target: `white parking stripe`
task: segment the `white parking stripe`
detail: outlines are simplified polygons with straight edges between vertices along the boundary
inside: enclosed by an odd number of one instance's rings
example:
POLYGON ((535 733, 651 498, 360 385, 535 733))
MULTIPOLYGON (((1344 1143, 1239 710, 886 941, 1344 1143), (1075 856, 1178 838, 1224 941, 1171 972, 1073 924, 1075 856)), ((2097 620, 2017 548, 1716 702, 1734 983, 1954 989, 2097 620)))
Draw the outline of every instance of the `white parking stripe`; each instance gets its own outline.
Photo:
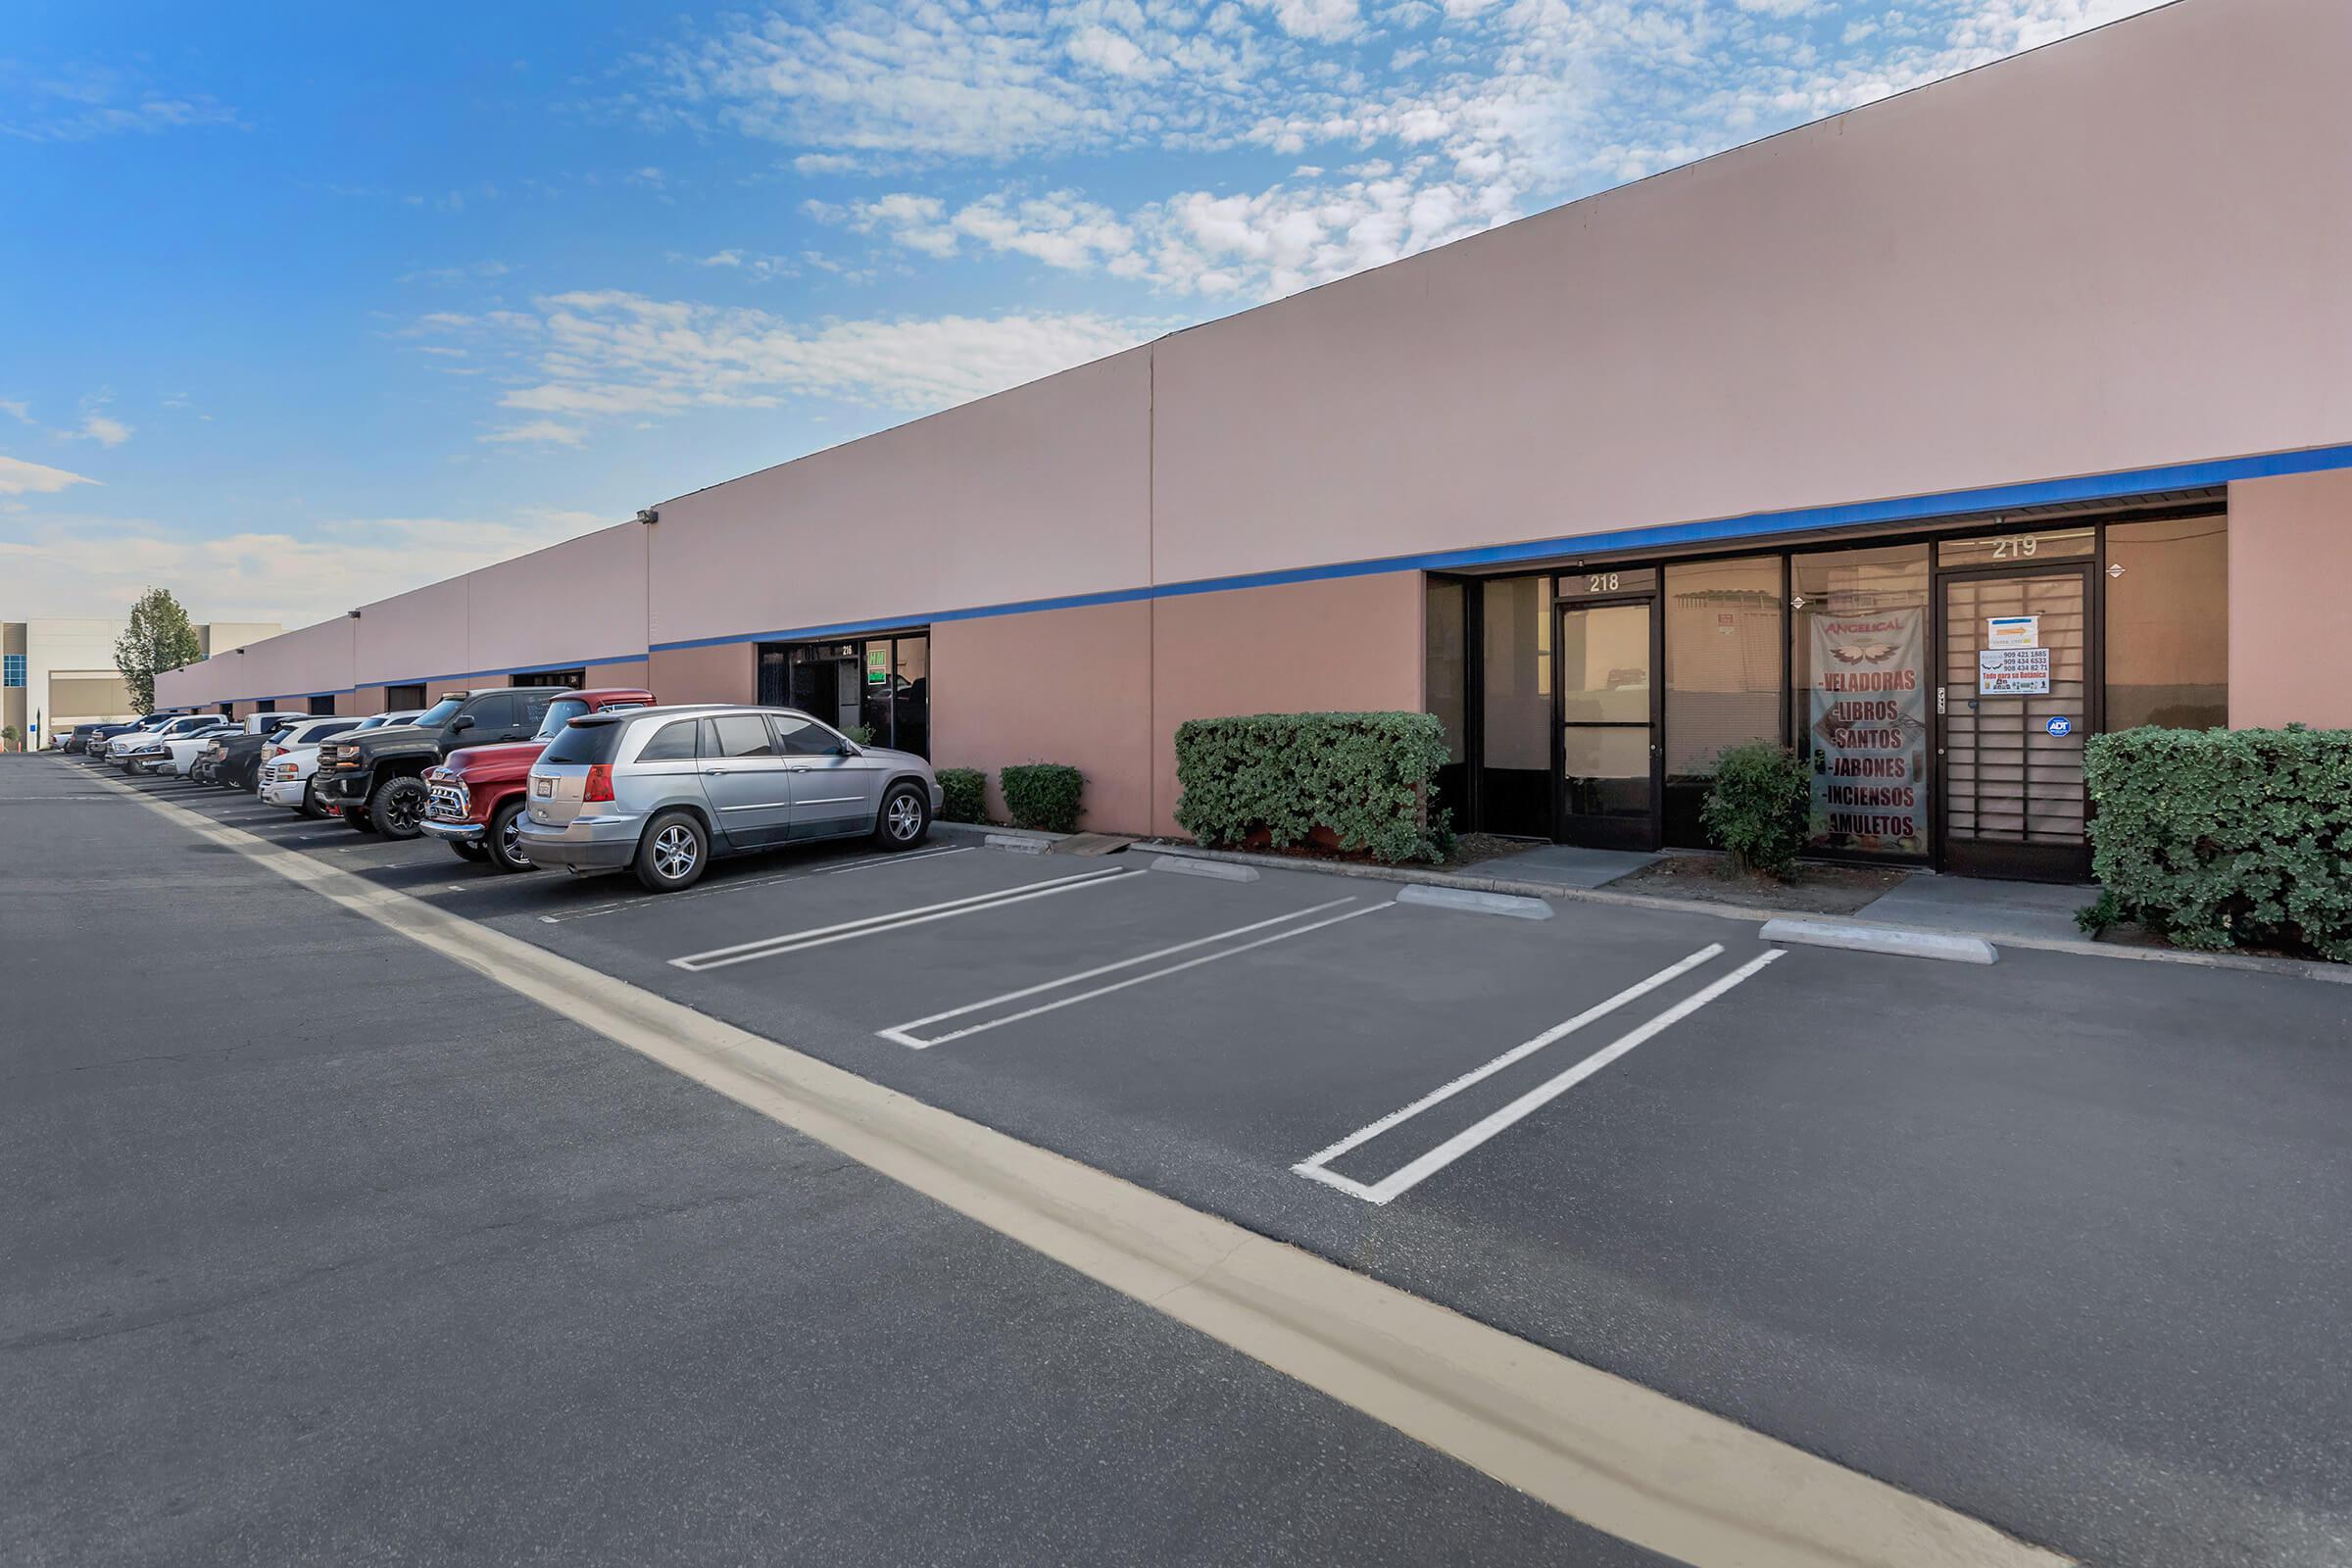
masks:
POLYGON ((556 924, 657 904, 666 906, 705 897, 807 879, 818 875, 832 875, 913 862, 970 852, 970 845, 878 855, 829 866, 820 865, 763 877, 723 881, 678 894, 643 896, 538 917, 541 923, 556 924))
POLYGON ((1721 944, 1710 945, 1587 1009, 1311 1155, 1301 1165, 1319 1167, 1470 1087, 1564 1038, 1724 953, 1721 944))
POLYGON ((766 939, 668 960, 674 966, 696 972, 805 951, 808 949, 966 914, 982 912, 1017 903, 1102 885, 1147 874, 1142 868, 1128 870, 1098 870, 863 919, 766 939))
POLYGON ((1366 1185, 1332 1172, 1312 1159, 1293 1167, 1294 1172, 1377 1204, 1384 1204, 1484 1144, 1649 1039, 1721 997, 1787 954, 1777 949, 1765 953, 1633 1030, 1544 1084, 1528 1092, 1376 1183, 1366 1185))
POLYGON ((1383 904, 1304 926, 1158 970, 928 1039, 914 1037, 911 1032, 920 1027, 1056 990, 1191 950, 1289 922, 1355 902, 1351 896, 1141 955, 877 1031, 880 1037, 920 1051, 1215 960, 1389 906, 1383 904))

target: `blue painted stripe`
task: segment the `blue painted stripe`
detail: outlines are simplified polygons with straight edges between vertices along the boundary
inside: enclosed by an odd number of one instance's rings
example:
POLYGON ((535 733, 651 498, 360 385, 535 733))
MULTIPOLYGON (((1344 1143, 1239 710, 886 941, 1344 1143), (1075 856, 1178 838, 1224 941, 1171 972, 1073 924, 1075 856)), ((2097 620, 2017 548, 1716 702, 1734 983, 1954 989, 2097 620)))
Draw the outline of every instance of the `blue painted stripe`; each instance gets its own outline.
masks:
POLYGON ((1441 571, 1701 543, 1740 541, 1876 524, 1909 522, 2224 485, 2235 480, 2352 468, 2352 444, 1851 504, 1750 514, 1696 522, 1640 527, 1518 543, 1378 559, 947 610, 924 615, 903 615, 655 643, 651 651, 665 652, 771 641, 817 640, 937 623, 1121 604, 1400 572, 1441 571))
MULTIPOLYGON (((2222 486, 2234 481, 2352 468, 2352 443, 2319 448, 1848 504, 1749 514, 1696 522, 1647 526, 1500 545, 1242 574, 1156 585, 958 608, 941 611, 654 643, 648 652, 668 652, 763 642, 817 641, 952 622, 1401 572, 1443 571, 1714 542, 1731 542, 1867 525, 1924 521, 2026 508, 2123 499, 2152 493, 2222 486)), ((372 685, 422 684, 640 662, 644 653, 368 683, 372 685)), ((209 701, 255 702, 265 699, 239 698, 209 701)), ((357 687, 318 695, 347 695, 357 687)))

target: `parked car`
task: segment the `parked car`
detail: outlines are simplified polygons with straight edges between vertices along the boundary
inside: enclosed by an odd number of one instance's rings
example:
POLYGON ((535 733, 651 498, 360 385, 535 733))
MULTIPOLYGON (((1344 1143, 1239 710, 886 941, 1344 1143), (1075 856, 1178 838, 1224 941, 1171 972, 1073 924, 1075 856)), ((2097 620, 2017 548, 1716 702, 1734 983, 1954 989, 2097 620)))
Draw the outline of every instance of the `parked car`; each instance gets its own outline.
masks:
POLYGON ((112 758, 126 775, 136 775, 159 769, 170 760, 168 748, 172 742, 203 731, 217 728, 220 722, 217 714, 178 715, 150 729, 119 738, 112 751, 112 758))
POLYGON ((251 792, 256 787, 263 752, 275 732, 286 725, 318 716, 302 711, 268 711, 257 713, 240 722, 240 731, 215 741, 209 779, 218 786, 251 792))
POLYGON ((322 749, 314 784, 319 805, 340 812, 352 827, 396 839, 416 838, 420 832, 429 795, 422 774, 462 746, 529 740, 554 701, 572 694, 569 687, 513 687, 448 694, 410 724, 331 739, 322 749))
POLYGON ((429 795, 421 831, 448 844, 461 859, 486 860, 501 871, 517 872, 533 868, 519 850, 519 825, 524 809, 529 768, 548 745, 573 718, 589 713, 652 707, 654 694, 642 689, 590 689, 566 694, 550 704, 536 733, 528 741, 460 748, 422 775, 429 795))
POLYGON ((233 722, 214 715, 208 724, 185 730, 169 738, 165 744, 165 755, 153 762, 152 770, 160 775, 189 778, 195 763, 211 740, 238 732, 233 722))
POLYGON ((84 760, 103 765, 107 760, 107 751, 114 739, 164 722, 170 715, 158 714, 136 719, 100 724, 90 726, 83 750, 84 760))
POLYGON ((102 732, 119 733, 124 725, 124 721, 97 721, 77 724, 63 738, 61 750, 68 755, 88 755, 91 740, 102 732))
POLYGON ((324 817, 330 813, 317 802, 313 786, 321 745, 333 735, 354 733, 413 719, 420 710, 356 719, 320 720, 313 724, 293 726, 282 735, 277 753, 263 765, 259 793, 265 803, 284 806, 308 817, 324 817))
POLYGON ((923 842, 942 797, 929 762, 910 754, 859 746, 811 716, 797 710, 704 706, 657 708, 575 717, 531 767, 527 815, 520 828, 520 852, 533 862, 581 872, 631 867, 646 888, 662 893, 691 886, 714 856, 867 834, 887 849, 906 849, 923 842))
POLYGON ((104 765, 122 768, 125 754, 134 746, 141 745, 154 733, 182 715, 156 712, 125 726, 101 744, 93 755, 104 765))

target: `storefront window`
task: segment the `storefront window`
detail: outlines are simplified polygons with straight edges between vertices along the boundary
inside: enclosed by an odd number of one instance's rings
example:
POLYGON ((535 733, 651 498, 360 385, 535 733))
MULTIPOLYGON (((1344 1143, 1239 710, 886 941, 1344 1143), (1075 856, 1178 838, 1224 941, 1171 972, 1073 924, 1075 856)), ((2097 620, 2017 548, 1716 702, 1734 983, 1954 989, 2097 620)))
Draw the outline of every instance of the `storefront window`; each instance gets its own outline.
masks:
POLYGON ((2228 548, 2226 516, 2215 516, 2112 524, 2107 531, 2108 571, 2104 627, 2106 729, 2112 731, 2145 725, 2180 728, 2215 728, 2228 722, 2228 548))
POLYGON ((1482 756, 1480 760, 1480 827, 1495 833, 1548 836, 1551 830, 1551 607, 1548 578, 1523 577, 1482 581, 1482 756))
POLYGON ((853 736, 862 731, 870 744, 929 756, 928 634, 916 633, 841 642, 761 646, 759 658, 759 695, 763 705, 794 708, 853 736))
POLYGON ((1932 683, 1928 666, 1930 576, 1926 544, 1798 555, 1792 559, 1794 729, 1813 775, 1815 804, 1824 823, 1816 847, 1857 853, 1918 857, 1930 853, 1932 773, 1929 722, 1932 683))
POLYGON ((1718 758, 1725 749, 1755 740, 1781 740, 1785 645, 1783 569, 1780 556, 1670 565, 1666 568, 1663 600, 1666 690, 1664 699, 1665 830, 1667 843, 1696 847, 1707 843, 1698 813, 1718 758))

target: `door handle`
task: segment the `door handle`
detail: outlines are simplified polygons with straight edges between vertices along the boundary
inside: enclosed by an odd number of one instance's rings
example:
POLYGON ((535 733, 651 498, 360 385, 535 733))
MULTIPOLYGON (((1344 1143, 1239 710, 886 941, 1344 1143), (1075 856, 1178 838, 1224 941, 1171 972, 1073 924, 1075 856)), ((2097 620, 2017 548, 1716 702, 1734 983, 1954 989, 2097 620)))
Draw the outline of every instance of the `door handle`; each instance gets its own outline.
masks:
POLYGON ((712 767, 700 770, 706 776, 718 776, 728 774, 735 770, 732 769, 712 767))

